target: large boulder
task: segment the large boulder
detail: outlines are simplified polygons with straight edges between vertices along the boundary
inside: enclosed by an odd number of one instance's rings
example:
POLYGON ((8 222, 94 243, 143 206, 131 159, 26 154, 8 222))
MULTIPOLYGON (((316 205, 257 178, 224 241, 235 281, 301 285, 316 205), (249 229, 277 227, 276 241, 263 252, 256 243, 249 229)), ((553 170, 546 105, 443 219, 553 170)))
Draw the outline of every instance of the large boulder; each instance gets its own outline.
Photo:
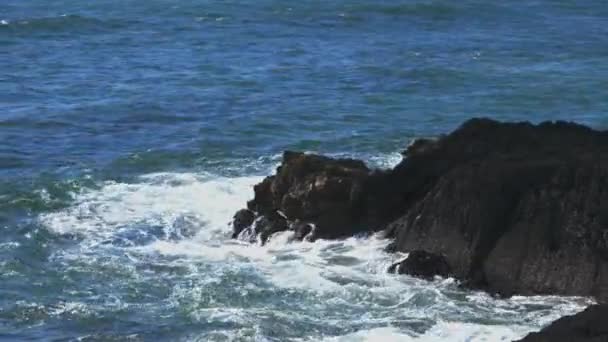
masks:
POLYGON ((266 231, 265 237, 280 230, 294 230, 297 239, 340 238, 385 229, 387 237, 393 239, 390 250, 402 252, 421 250, 444 257, 452 275, 472 286, 505 295, 518 294, 554 294, 594 296, 601 301, 608 301, 608 134, 572 123, 552 122, 535 125, 528 123, 501 123, 486 119, 471 119, 450 134, 434 139, 417 139, 402 153, 407 157, 392 170, 369 170, 363 162, 350 159, 338 159, 287 151, 276 173, 255 186, 255 198, 248 203, 248 209, 256 213, 256 232, 266 231), (278 224, 274 223, 275 213, 282 213, 278 224))
POLYGON ((314 223, 313 239, 322 238, 329 239, 346 237, 380 228, 387 222, 390 215, 386 215, 383 208, 390 198, 381 198, 380 187, 374 186, 374 179, 381 179, 380 172, 371 171, 362 161, 351 159, 334 159, 317 155, 286 151, 283 156, 283 162, 277 169, 276 174, 265 179, 254 187, 255 196, 248 204, 248 208, 261 216, 267 216, 279 210, 290 222, 299 221, 298 236, 302 237, 302 229, 308 229, 301 225, 314 223), (372 195, 370 189, 377 194, 372 195))
POLYGON ((455 276, 474 286, 502 294, 556 294, 594 296, 601 300, 608 300, 608 135, 585 127, 567 123, 545 123, 537 126, 525 123, 509 124, 485 120, 471 120, 453 133, 410 155, 392 172, 400 172, 401 177, 417 177, 426 188, 403 215, 388 225, 388 235, 396 239, 395 250, 405 252, 420 249, 445 256, 455 276))
POLYGON ((604 342, 608 341, 608 305, 594 305, 575 315, 563 317, 557 320, 539 332, 529 334, 524 338, 519 342, 570 342, 574 341, 579 342, 604 342))

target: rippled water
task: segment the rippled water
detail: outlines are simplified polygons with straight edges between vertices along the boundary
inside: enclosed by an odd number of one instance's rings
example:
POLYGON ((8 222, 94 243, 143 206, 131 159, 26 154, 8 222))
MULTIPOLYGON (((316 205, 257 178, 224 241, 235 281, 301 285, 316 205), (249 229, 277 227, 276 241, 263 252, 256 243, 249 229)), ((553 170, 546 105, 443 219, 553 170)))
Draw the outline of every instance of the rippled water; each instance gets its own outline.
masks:
POLYGON ((483 341, 510 340, 537 329, 560 316, 581 310, 590 301, 582 298, 536 297, 492 298, 484 293, 461 290, 451 278, 429 282, 385 273, 387 266, 401 256, 381 252, 387 242, 378 238, 288 244, 286 235, 275 236, 267 246, 252 246, 228 239, 230 216, 252 196, 251 186, 273 171, 284 148, 362 158, 375 167, 389 167, 399 161, 399 152, 412 137, 434 135, 449 131, 469 117, 483 115, 505 120, 572 120, 600 128, 608 128, 608 10, 600 1, 525 1, 501 4, 478 1, 242 1, 80 1, 4 0, 0 8, 0 340, 56 340, 345 341, 362 340, 483 341))

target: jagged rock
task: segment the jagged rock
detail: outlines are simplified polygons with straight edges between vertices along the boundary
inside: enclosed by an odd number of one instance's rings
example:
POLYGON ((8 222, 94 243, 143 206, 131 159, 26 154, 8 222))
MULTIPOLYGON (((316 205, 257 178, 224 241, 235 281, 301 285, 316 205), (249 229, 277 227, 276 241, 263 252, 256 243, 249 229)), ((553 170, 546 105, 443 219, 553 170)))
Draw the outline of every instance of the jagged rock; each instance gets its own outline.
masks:
POLYGON ((248 207, 264 216, 277 210, 283 212, 288 220, 293 221, 297 219, 306 222, 315 222, 315 238, 337 238, 349 236, 367 229, 373 222, 361 221, 370 217, 366 213, 366 199, 365 192, 366 182, 370 177, 371 172, 362 161, 350 159, 333 159, 321 156, 287 151, 283 154, 283 162, 277 170, 276 175, 268 177, 261 183, 254 186, 255 198, 248 203, 248 207))
POLYGON ((529 334, 519 342, 569 342, 573 341, 582 342, 604 342, 608 341, 608 305, 592 305, 582 312, 572 316, 566 316, 555 321, 550 325, 539 332, 529 334))
POLYGON ((285 216, 281 212, 277 211, 273 211, 255 221, 254 226, 254 231, 256 235, 260 237, 262 245, 266 243, 270 236, 275 233, 288 230, 289 228, 289 223, 285 216))
POLYGON ((252 225, 255 219, 255 214, 253 211, 246 209, 242 209, 236 212, 234 216, 232 221, 233 231, 232 238, 237 238, 242 231, 252 225))
POLYGON ((363 162, 350 159, 336 159, 287 151, 276 173, 255 186, 255 198, 248 203, 248 208, 267 218, 278 210, 284 214, 288 224, 278 224, 266 232, 290 229, 289 224, 298 220, 316 225, 310 238, 340 238, 385 229, 387 238, 394 239, 392 251, 407 252, 421 250, 444 256, 452 275, 472 286, 505 295, 518 294, 556 294, 594 296, 601 301, 608 301, 608 134, 570 123, 559 122, 534 125, 527 123, 501 123, 486 119, 472 119, 453 132, 437 139, 424 139, 414 143, 404 153, 407 157, 392 170, 370 171, 363 162))
POLYGON ((435 276, 448 277, 450 274, 450 268, 445 257, 420 250, 416 250, 409 253, 407 258, 390 266, 387 272, 391 273, 406 274, 430 280, 434 279, 435 276))
POLYGON ((470 285, 505 295, 518 294, 555 294, 595 296, 600 300, 608 300, 608 135, 579 125, 564 123, 547 123, 536 126, 525 123, 509 124, 477 119, 469 121, 453 133, 435 142, 433 148, 408 157, 393 171, 405 178, 416 178, 424 190, 402 216, 388 226, 388 235, 396 238, 396 250, 403 252, 420 249, 444 255, 457 278, 468 281, 470 285))

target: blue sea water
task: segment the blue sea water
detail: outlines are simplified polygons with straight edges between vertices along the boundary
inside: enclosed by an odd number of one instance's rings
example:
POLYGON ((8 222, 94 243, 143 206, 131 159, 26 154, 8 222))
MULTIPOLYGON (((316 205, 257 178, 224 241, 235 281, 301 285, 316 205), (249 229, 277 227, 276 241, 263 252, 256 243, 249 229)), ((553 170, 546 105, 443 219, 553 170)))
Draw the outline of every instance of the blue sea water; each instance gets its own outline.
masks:
POLYGON ((448 132, 470 117, 483 116, 512 121, 568 120, 608 129, 608 6, 601 1, 545 0, 503 1, 389 0, 278 1, 110 0, 3 0, 0 4, 0 340, 70 340, 297 341, 414 340, 435 341, 507 341, 538 329, 557 317, 583 309, 587 298, 534 297, 493 298, 483 293, 461 290, 453 280, 423 281, 383 272, 398 257, 381 252, 387 241, 375 238, 287 245, 285 236, 276 236, 268 246, 248 246, 228 239, 230 216, 252 196, 251 187, 276 166, 285 148, 361 158, 376 167, 389 167, 399 161, 399 153, 411 138, 448 132))

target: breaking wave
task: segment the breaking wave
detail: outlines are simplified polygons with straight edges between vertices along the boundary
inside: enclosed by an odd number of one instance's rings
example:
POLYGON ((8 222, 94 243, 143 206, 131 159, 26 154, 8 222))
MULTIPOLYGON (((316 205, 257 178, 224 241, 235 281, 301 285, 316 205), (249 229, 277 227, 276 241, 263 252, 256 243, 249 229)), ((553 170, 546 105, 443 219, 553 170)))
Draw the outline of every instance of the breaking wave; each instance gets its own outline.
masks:
MULTIPOLYGON (((448 341, 480 341, 511 340, 541 327, 556 318, 582 310, 589 303, 586 299, 545 296, 496 299, 484 293, 462 290, 454 279, 437 279, 432 282, 386 273, 387 266, 402 256, 383 252, 388 242, 378 236, 332 241, 288 243, 289 232, 277 234, 266 246, 251 245, 229 239, 229 222, 233 213, 252 197, 252 187, 261 177, 223 177, 210 174, 182 173, 156 173, 142 176, 132 183, 105 182, 97 189, 85 190, 75 194, 73 204, 67 208, 38 216, 40 223, 53 234, 76 237, 78 244, 54 252, 51 259, 64 265, 67 273, 79 271, 92 278, 91 272, 101 270, 109 274, 105 285, 146 291, 147 284, 154 284, 152 292, 157 294, 144 303, 120 291, 114 291, 114 304, 97 305, 97 310, 108 310, 117 304, 121 311, 133 312, 151 322, 179 320, 185 322, 189 340, 241 340, 274 341, 273 336, 282 336, 282 340, 303 341, 373 341, 377 340, 448 341)), ((96 307, 86 301, 77 304, 59 303, 42 311, 57 315, 90 315, 96 307)), ((16 309, 30 311, 38 304, 21 303, 16 309)))

